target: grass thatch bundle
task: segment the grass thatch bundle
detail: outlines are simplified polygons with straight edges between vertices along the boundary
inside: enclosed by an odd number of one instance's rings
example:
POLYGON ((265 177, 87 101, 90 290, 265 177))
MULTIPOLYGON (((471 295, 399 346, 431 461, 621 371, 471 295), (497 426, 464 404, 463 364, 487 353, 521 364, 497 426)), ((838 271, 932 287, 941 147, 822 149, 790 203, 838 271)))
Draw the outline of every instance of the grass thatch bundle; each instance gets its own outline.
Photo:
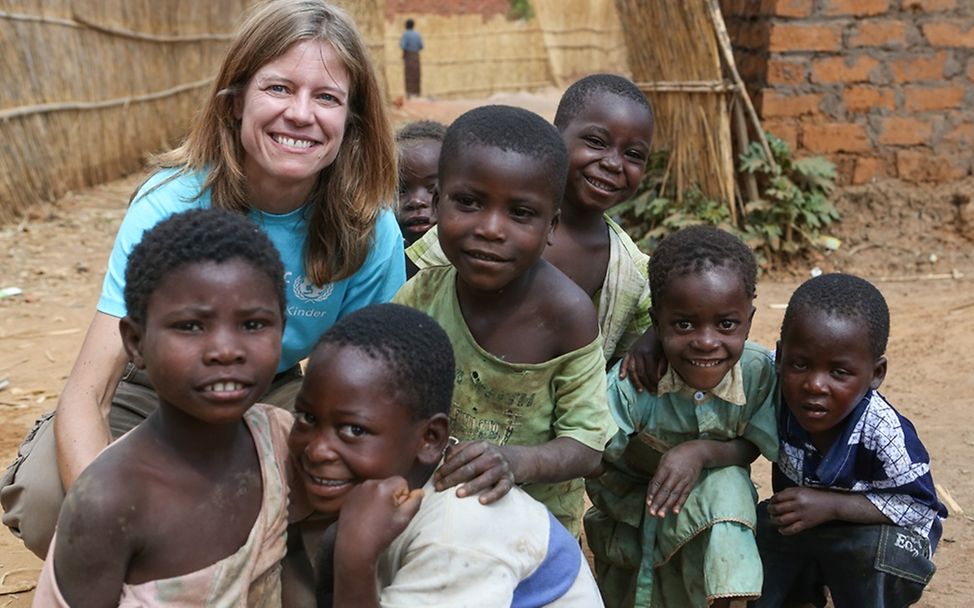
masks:
POLYGON ((621 74, 629 74, 622 28, 613 0, 533 0, 532 5, 541 28, 554 82, 558 87, 565 87, 578 78, 594 71, 607 70, 621 74))
POLYGON ((178 142, 196 109, 241 14, 250 0, 215 0, 210 2, 142 0, 47 0, 43 3, 0 0, 0 69, 6 85, 0 89, 0 139, 8 143, 0 154, 0 222, 12 220, 39 199, 49 200, 62 196, 65 192, 110 180, 140 169, 148 153, 159 151, 178 142))
POLYGON ((729 103, 733 86, 725 84, 721 55, 711 14, 711 4, 704 0, 673 1, 669 0, 616 0, 628 51, 629 66, 633 78, 649 96, 656 112, 655 147, 669 150, 668 179, 673 180, 679 201, 689 187, 697 185, 707 197, 734 203, 734 167, 730 123, 729 103))

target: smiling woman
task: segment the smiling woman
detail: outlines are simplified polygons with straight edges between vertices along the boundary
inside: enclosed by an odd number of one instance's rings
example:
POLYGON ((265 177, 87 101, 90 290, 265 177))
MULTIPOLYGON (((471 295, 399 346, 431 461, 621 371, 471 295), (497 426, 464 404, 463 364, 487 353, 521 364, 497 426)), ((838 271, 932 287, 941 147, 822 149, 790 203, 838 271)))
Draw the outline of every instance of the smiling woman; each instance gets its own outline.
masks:
POLYGON ((248 215, 267 235, 283 258, 287 316, 276 380, 260 401, 289 406, 301 378, 296 364, 307 355, 318 336, 344 315, 372 303, 388 301, 405 279, 401 235, 391 208, 397 183, 395 147, 382 96, 364 42, 347 14, 322 0, 271 0, 254 8, 229 47, 222 66, 183 145, 155 159, 156 170, 136 192, 115 241, 97 310, 53 418, 48 417, 31 435, 0 486, 4 522, 38 556, 46 554, 65 489, 109 442, 136 426, 157 407, 158 398, 149 379, 129 366, 119 333, 119 321, 128 315, 123 296, 127 258, 144 232, 172 214, 195 208, 222 208, 248 215))

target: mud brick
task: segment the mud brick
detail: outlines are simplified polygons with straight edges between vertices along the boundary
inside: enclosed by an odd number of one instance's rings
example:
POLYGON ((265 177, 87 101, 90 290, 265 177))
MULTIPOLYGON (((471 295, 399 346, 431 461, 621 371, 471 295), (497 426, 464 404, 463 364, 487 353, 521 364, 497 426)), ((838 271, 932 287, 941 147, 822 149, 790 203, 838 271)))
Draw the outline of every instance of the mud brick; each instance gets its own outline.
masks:
POLYGON ((845 15, 860 16, 866 16, 884 14, 889 10, 889 0, 827 0, 825 5, 824 14, 831 16, 845 15))
POLYGON ((961 86, 910 86, 905 89, 905 106, 907 110, 917 112, 953 109, 962 107, 966 90, 961 86))
POLYGON ((817 60, 812 65, 810 78, 812 82, 826 84, 861 82, 868 81, 871 73, 881 66, 881 62, 873 57, 863 55, 851 59, 844 57, 833 57, 817 60))
POLYGON ((796 18, 807 17, 812 14, 813 4, 812 0, 778 0, 774 8, 774 15, 780 17, 789 17, 796 18))
POLYGON ((767 89, 762 94, 761 112, 763 117, 793 117, 819 113, 819 107, 824 95, 815 93, 794 95, 784 95, 775 90, 767 89))
POLYGON ((798 149, 799 143, 799 126, 796 120, 792 119, 770 119, 762 121, 763 127, 767 132, 771 133, 784 141, 792 151, 798 149))
POLYGON ((943 79, 948 56, 947 52, 941 51, 931 56, 916 56, 910 55, 890 60, 889 65, 896 81, 901 82, 936 81, 943 79))
POLYGON ((909 117, 890 117, 883 120, 881 133, 878 140, 881 145, 899 145, 910 146, 927 144, 931 137, 933 130, 932 124, 926 120, 909 117))
POLYGON ((889 167, 887 162, 883 158, 870 156, 862 156, 855 159, 854 168, 851 178, 851 183, 856 185, 865 183, 879 177, 885 177, 889 175, 889 167))
POLYGON ((905 181, 918 182, 945 182, 963 178, 966 174, 966 167, 959 163, 956 155, 933 154, 929 149, 918 150, 912 149, 898 151, 896 155, 896 167, 898 176, 905 181))
POLYGON ((968 48, 974 48, 974 26, 970 25, 962 26, 952 21, 937 21, 924 24, 922 30, 925 37, 932 46, 937 47, 968 48))
POLYGON ((904 46, 906 42, 907 23, 892 19, 882 19, 880 20, 864 20, 858 24, 856 33, 852 35, 849 41, 850 46, 856 47, 867 46, 898 47, 904 46))
POLYGON ((871 145, 863 125, 851 123, 816 123, 812 124, 803 124, 801 132, 802 143, 805 148, 814 153, 857 152, 864 152, 871 149, 871 145))
MULTIPOLYGON (((789 85, 793 86, 805 83, 807 80, 806 71, 807 61, 803 60, 789 60, 778 57, 773 57, 769 59, 767 67, 767 80, 769 85, 789 85)), ((974 70, 974 62, 972 62, 972 70, 974 70)))
POLYGON ((879 109, 896 110, 896 100, 895 91, 888 88, 861 85, 847 88, 843 93, 843 102, 847 111, 852 112, 866 112, 873 109, 879 109))
POLYGON ((955 9, 958 5, 958 0, 906 0, 903 4, 903 9, 916 11, 931 12, 945 11, 955 9))
POLYGON ((780 23, 775 23, 772 27, 770 36, 769 49, 773 52, 806 51, 838 51, 842 49, 841 28, 837 25, 815 25, 780 23))

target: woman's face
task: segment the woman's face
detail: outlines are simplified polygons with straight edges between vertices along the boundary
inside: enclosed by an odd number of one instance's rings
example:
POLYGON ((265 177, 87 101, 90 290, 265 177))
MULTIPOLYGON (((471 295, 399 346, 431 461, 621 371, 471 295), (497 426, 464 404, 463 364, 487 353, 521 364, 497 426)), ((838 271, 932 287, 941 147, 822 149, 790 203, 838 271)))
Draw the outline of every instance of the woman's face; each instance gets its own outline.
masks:
POLYGON ((312 188, 319 173, 334 162, 342 143, 348 114, 349 78, 347 70, 330 44, 316 41, 305 41, 293 45, 287 52, 261 67, 248 82, 236 105, 236 115, 240 122, 240 135, 245 154, 244 170, 251 192, 283 194, 294 193, 301 203, 312 188))

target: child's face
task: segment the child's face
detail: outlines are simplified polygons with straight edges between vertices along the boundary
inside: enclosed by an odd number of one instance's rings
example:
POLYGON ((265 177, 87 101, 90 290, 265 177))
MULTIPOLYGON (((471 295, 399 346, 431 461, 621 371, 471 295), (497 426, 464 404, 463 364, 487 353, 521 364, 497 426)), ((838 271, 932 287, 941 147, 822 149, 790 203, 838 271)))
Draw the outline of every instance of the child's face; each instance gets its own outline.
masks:
POLYGON ((651 145, 653 126, 651 114, 647 108, 633 101, 611 93, 593 93, 583 108, 568 124, 562 134, 569 153, 569 169, 565 200, 567 204, 602 213, 611 207, 631 198, 644 175, 651 145))
POLYGON ((413 488, 421 485, 425 480, 410 478, 419 460, 424 465, 436 464, 444 445, 430 446, 429 421, 413 419, 408 408, 397 400, 397 389, 387 381, 386 362, 370 357, 358 348, 324 344, 314 352, 295 404, 296 420, 289 438, 289 447, 312 507, 320 512, 337 514, 350 491, 365 480, 404 476, 413 488))
POLYGON ((409 243, 414 242, 432 227, 435 222, 432 206, 433 195, 436 187, 441 143, 433 140, 424 140, 409 143, 403 147, 400 166, 399 205, 397 212, 397 218, 404 236, 409 243))
POLYGON ((729 373, 740 358, 748 335, 754 311, 751 298, 746 294, 739 277, 730 269, 719 267, 670 279, 664 294, 653 306, 653 320, 669 365, 689 385, 700 390, 711 390, 729 373))
POLYGON ((782 394, 790 410, 820 450, 826 450, 841 432, 843 422, 870 389, 878 389, 885 377, 886 361, 884 357, 874 358, 871 352, 868 329, 863 321, 822 312, 793 320, 782 335, 779 346, 778 363, 782 394))
POLYGON ((280 357, 283 320, 274 284, 265 274, 240 258, 221 262, 190 263, 164 276, 150 296, 143 326, 136 325, 127 316, 120 325, 124 344, 130 357, 137 366, 146 370, 162 402, 207 423, 238 422, 244 412, 266 392, 273 380, 280 357))
POLYGON ((437 210, 439 239, 442 249, 465 283, 476 290, 498 291, 521 276, 538 262, 556 227, 555 190, 549 182, 546 164, 529 156, 485 146, 468 146, 450 165, 449 170, 440 176, 437 210))

